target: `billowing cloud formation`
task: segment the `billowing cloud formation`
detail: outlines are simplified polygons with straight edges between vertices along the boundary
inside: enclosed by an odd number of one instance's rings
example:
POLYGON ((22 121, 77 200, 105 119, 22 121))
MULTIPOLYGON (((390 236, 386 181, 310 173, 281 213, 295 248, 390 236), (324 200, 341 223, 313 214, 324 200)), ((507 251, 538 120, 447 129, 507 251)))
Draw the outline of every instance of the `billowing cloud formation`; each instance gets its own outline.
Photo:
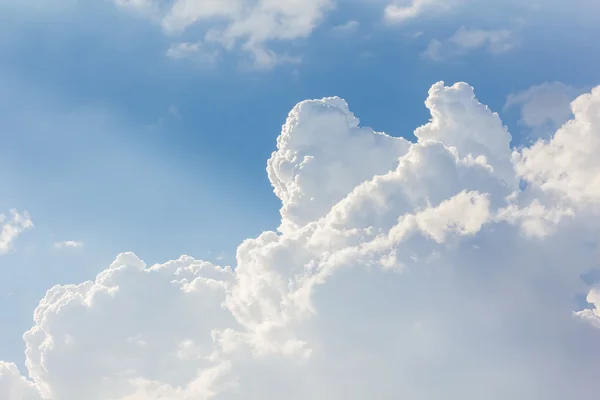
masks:
POLYGON ((497 115, 478 102, 471 87, 461 82, 449 87, 440 82, 432 87, 426 102, 432 121, 414 131, 418 140, 415 144, 361 127, 342 99, 334 98, 301 102, 289 115, 268 166, 269 177, 282 203, 282 232, 266 232, 239 245, 234 269, 186 257, 148 268, 134 253, 122 254, 92 282, 51 288, 34 313, 35 326, 24 335, 30 380, 23 379, 13 364, 0 364, 0 398, 11 400, 52 400, 311 399, 478 399, 555 400, 595 397, 598 392, 600 349, 599 290, 579 277, 598 266, 598 221, 600 162, 600 87, 573 102, 573 118, 550 140, 516 152, 509 149, 511 137, 497 115), (575 300, 583 296, 589 303, 584 307, 575 300))
POLYGON ((0 255, 8 253, 13 249, 13 245, 15 241, 21 234, 24 230, 32 228, 33 226, 32 220, 27 212, 21 213, 14 209, 10 211, 10 217, 0 213, 0 255))
POLYGON ((571 103, 571 110, 575 117, 562 126, 549 141, 539 141, 530 148, 525 148, 520 156, 520 161, 517 165, 521 175, 529 181, 533 182, 542 190, 550 195, 557 196, 561 201, 578 205, 583 204, 595 206, 600 202, 600 159, 596 156, 600 150, 600 87, 596 87, 589 93, 580 96, 571 103))
POLYGON ((387 173, 397 165, 399 157, 407 153, 410 143, 403 138, 396 138, 359 126, 359 120, 350 111, 347 104, 342 99, 333 97, 320 100, 305 101, 298 104, 290 113, 277 142, 277 150, 268 161, 267 172, 276 194, 282 201, 282 228, 299 227, 326 215, 332 207, 361 182, 371 179, 374 175, 387 173))

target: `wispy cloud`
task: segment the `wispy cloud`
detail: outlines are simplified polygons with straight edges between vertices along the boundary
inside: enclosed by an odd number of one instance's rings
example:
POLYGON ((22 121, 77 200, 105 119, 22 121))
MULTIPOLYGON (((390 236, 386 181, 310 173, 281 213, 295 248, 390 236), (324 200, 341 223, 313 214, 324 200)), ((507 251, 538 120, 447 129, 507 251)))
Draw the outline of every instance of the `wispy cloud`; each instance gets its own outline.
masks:
POLYGON ((385 7, 384 14, 386 20, 395 23, 400 23, 415 19, 427 15, 439 13, 461 5, 467 1, 465 0, 412 0, 403 2, 397 1, 393 1, 385 7))
POLYGON ((214 66, 219 61, 220 53, 219 49, 214 48, 210 49, 204 43, 200 42, 191 43, 189 42, 181 42, 170 45, 166 53, 167 57, 175 59, 190 59, 199 64, 205 66, 214 66))
POLYGON ((337 25, 333 27, 332 28, 332 33, 337 36, 347 36, 353 34, 357 32, 360 26, 359 22, 355 20, 350 20, 343 24, 337 25))
POLYGON ((125 9, 138 9, 148 14, 147 9, 157 10, 151 17, 160 21, 160 25, 165 34, 171 36, 179 35, 190 30, 192 26, 205 22, 211 22, 208 29, 204 29, 194 40, 175 43, 167 52, 167 56, 175 58, 185 58, 199 54, 206 60, 214 61, 218 59, 215 53, 211 50, 206 53, 205 49, 214 47, 225 51, 240 50, 249 55, 254 64, 262 68, 271 68, 278 64, 289 62, 297 58, 286 55, 281 56, 266 45, 270 41, 289 41, 310 36, 317 25, 321 23, 326 13, 334 7, 334 0, 277 1, 264 1, 236 0, 210 1, 180 0, 164 2, 149 0, 115 0, 116 4, 125 9))
POLYGON ((63 249, 66 248, 76 248, 83 247, 85 243, 78 241, 69 240, 67 241, 63 241, 55 242, 54 245, 55 248, 63 249))
POLYGON ((27 229, 33 228, 34 226, 29 215, 26 210, 23 214, 12 208, 9 216, 0 213, 0 255, 7 254, 13 249, 14 243, 21 233, 27 229))
POLYGON ((469 29, 462 26, 451 37, 441 40, 435 39, 431 40, 427 48, 422 54, 423 57, 433 60, 438 61, 457 56, 462 56, 481 49, 487 49, 490 53, 499 54, 510 50, 516 46, 517 42, 514 31, 507 29, 495 30, 473 29, 469 29))

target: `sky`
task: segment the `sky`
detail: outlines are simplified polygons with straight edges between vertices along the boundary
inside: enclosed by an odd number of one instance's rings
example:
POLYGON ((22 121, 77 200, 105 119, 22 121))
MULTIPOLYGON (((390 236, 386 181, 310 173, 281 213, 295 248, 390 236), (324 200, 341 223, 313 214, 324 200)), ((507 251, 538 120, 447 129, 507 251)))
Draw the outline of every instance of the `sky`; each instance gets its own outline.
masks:
POLYGON ((0 399, 33 400, 343 399, 553 399, 594 398, 600 376, 600 275, 598 238, 600 219, 600 56, 598 45, 600 5, 597 1, 437 0, 3 0, 0 4, 0 186, 0 399))

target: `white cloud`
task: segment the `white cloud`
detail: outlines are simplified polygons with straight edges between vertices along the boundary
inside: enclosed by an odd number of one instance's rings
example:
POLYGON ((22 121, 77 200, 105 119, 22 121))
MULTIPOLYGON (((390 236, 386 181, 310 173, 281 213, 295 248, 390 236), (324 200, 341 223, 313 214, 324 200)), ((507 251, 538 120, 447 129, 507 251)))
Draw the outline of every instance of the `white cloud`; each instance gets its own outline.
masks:
MULTIPOLYGON (((519 0, 496 0, 492 1, 486 0, 389 0, 384 9, 384 17, 387 22, 400 24, 415 21, 421 22, 432 18, 448 18, 448 15, 459 16, 471 15, 481 19, 481 17, 493 15, 497 18, 509 15, 517 18, 534 15, 550 10, 554 12, 564 6, 564 2, 557 0, 531 0, 526 2, 519 0)), ((575 0, 572 6, 580 9, 592 7, 592 3, 587 0, 575 0)))
POLYGON ((385 7, 384 14, 386 20, 397 23, 400 23, 419 18, 429 14, 436 14, 444 12, 460 6, 467 2, 469 0, 399 0, 392 2, 385 7))
POLYGON ((83 247, 84 243, 79 241, 75 241, 70 240, 66 241, 55 242, 54 245, 55 248, 74 248, 83 247))
POLYGON ((167 56, 174 59, 185 59, 187 58, 192 59, 202 65, 210 66, 214 65, 219 61, 220 55, 220 51, 217 49, 209 49, 207 46, 200 42, 193 43, 185 42, 179 42, 181 43, 172 44, 169 48, 166 53, 167 56))
POLYGON ((337 97, 300 102, 289 114, 285 125, 277 141, 277 149, 268 161, 267 172, 276 194, 282 201, 282 231, 296 229, 323 216, 338 202, 360 183, 371 178, 376 174, 385 174, 396 166, 398 158, 408 151, 410 143, 404 139, 391 137, 383 133, 376 133, 372 129, 359 126, 359 121, 349 109, 345 101, 337 97), (359 157, 363 162, 357 163, 359 157))
POLYGON ((571 103, 571 110, 575 117, 559 128, 549 141, 537 141, 531 148, 524 148, 518 156, 519 160, 517 166, 520 174, 541 190, 558 196, 563 201, 572 202, 577 205, 581 203, 597 204, 600 200, 600 159, 598 155, 600 151, 600 87, 596 87, 589 93, 581 95, 571 103))
POLYGON ((187 57, 191 54, 194 54, 199 52, 202 43, 194 43, 182 42, 175 44, 171 45, 167 52, 167 56, 174 58, 183 58, 187 57))
POLYGON ((323 18, 326 12, 334 7, 334 0, 294 0, 288 1, 264 0, 171 0, 164 3, 154 2, 155 8, 161 9, 160 16, 162 27, 167 34, 176 35, 183 33, 193 26, 203 26, 205 35, 196 44, 184 43, 175 46, 171 52, 181 56, 194 54, 199 46, 217 44, 228 50, 240 48, 249 54, 256 65, 265 68, 269 68, 277 64, 297 58, 286 55, 281 56, 283 60, 278 59, 280 55, 267 47, 270 41, 286 41, 308 37, 323 18))
POLYGON ((335 35, 344 37, 355 33, 359 29, 360 25, 359 21, 354 20, 350 20, 345 23, 332 27, 332 31, 335 35))
POLYGON ((10 217, 0 213, 0 255, 5 254, 11 251, 16 240, 21 234, 24 231, 28 229, 33 228, 33 224, 29 215, 26 211, 22 215, 14 209, 10 211, 10 217))
POLYGON ((575 87, 559 82, 545 82, 539 85, 535 85, 524 91, 517 93, 510 94, 507 99, 505 106, 505 110, 516 106, 520 107, 521 115, 521 122, 528 128, 532 130, 534 137, 549 136, 558 128, 567 121, 572 118, 571 106, 571 102, 582 93, 585 89, 575 87))
POLYGON ((10 400, 36 400, 40 398, 38 393, 32 385, 23 378, 17 368, 14 364, 2 362, 0 360, 0 394, 2 394, 3 398, 10 400))
MULTIPOLYGON (((174 43, 166 53, 177 58, 196 57, 200 49, 217 47, 228 52, 241 51, 256 68, 267 69, 286 63, 297 63, 301 57, 297 54, 280 54, 281 44, 309 37, 325 21, 328 14, 335 9, 353 10, 347 8, 351 2, 335 0, 113 0, 121 9, 138 11, 157 22, 165 34, 172 37, 174 43)), ((383 8, 383 17, 387 22, 398 23, 441 17, 448 19, 449 13, 458 25, 473 10, 489 15, 498 15, 507 22, 522 22, 530 17, 539 18, 541 12, 554 14, 561 11, 561 3, 557 1, 541 0, 530 1, 504 0, 492 3, 479 0, 412 0, 372 1, 360 0, 361 6, 383 8)), ((511 30, 488 30, 459 30, 454 38, 443 40, 432 40, 427 54, 435 58, 443 47, 451 47, 450 54, 461 54, 478 48, 487 47, 494 52, 504 52, 515 45, 511 30)), ((344 24, 330 28, 336 35, 349 34, 356 31, 363 19, 355 18, 344 24)), ((572 14, 567 18, 576 18, 572 14)))
POLYGON ((136 9, 146 9, 154 5, 152 0, 114 0, 117 5, 123 7, 130 7, 136 9))
POLYGON ((496 30, 468 29, 463 26, 456 31, 451 37, 441 40, 434 39, 429 43, 428 48, 424 51, 423 56, 430 59, 437 61, 452 57, 465 55, 474 51, 482 49, 486 49, 495 54, 503 53, 513 48, 516 44, 515 33, 509 29, 496 30))
POLYGON ((598 289, 580 280, 582 273, 597 267, 600 188, 600 160, 600 87, 573 102, 574 119, 562 127, 551 140, 514 153, 510 148, 510 136, 497 114, 478 102, 470 86, 436 84, 430 90, 426 103, 432 120, 415 131, 416 144, 361 128, 343 99, 331 98, 301 102, 291 111, 268 165, 269 178, 282 202, 282 233, 266 232, 239 245, 234 270, 186 257, 148 268, 135 254, 123 253, 93 281, 51 288, 34 313, 34 327, 24 335, 30 381, 23 380, 13 364, 0 363, 0 399, 39 400, 41 394, 53 400, 73 400, 304 399, 421 399, 502 400, 593 398, 596 394, 600 345, 598 289), (587 310, 576 310, 574 298, 586 293, 590 304, 587 310), (520 192, 519 178, 530 184, 520 192))
POLYGON ((587 309, 577 312, 577 315, 588 321, 599 329, 600 329, 600 289, 596 289, 591 291, 590 292, 586 299, 588 303, 595 307, 592 309, 587 309))

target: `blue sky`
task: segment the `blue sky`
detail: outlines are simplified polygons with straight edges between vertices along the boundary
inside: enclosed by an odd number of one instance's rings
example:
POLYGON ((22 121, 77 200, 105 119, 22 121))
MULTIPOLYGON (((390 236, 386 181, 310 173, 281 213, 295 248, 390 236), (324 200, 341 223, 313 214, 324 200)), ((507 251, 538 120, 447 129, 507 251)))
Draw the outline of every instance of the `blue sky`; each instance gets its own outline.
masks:
MULTIPOLYGON (((265 42, 266 47, 301 59, 264 69, 254 66, 247 53, 238 46, 223 52, 217 63, 207 64, 194 55, 180 59, 166 56, 168 48, 181 39, 167 35, 155 21, 139 12, 126 10, 110 1, 19 2, 10 0, 0 5, 0 131, 2 147, 0 212, 6 214, 11 208, 28 211, 35 226, 16 240, 13 252, 0 256, 0 359, 23 363, 22 333, 31 326, 31 313, 48 288, 56 284, 76 283, 95 277, 122 251, 133 251, 150 265, 185 255, 234 264, 235 249, 242 240, 278 226, 280 204, 264 171, 288 112, 298 101, 335 95, 344 98, 363 125, 396 136, 413 137, 413 129, 427 122, 430 114, 423 104, 432 83, 442 80, 449 84, 464 80, 474 87, 480 101, 499 113, 513 135, 513 145, 524 144, 531 128, 520 123, 520 107, 503 108, 509 95, 543 83, 558 81, 574 88, 589 88, 600 83, 598 6, 592 1, 578 0, 572 7, 548 0, 537 10, 522 9, 510 1, 481 2, 439 14, 432 12, 401 24, 382 20, 385 2, 340 1, 336 9, 324 15, 307 37, 265 42), (448 39, 461 27, 489 31, 510 30, 510 49, 496 52, 487 43, 470 51, 449 48, 448 39), (445 52, 436 61, 423 55, 433 39, 439 40, 445 52), (70 240, 84 243, 79 248, 56 248, 53 243, 70 240)), ((188 28, 181 38, 187 41, 199 40, 211 19, 188 28)))

